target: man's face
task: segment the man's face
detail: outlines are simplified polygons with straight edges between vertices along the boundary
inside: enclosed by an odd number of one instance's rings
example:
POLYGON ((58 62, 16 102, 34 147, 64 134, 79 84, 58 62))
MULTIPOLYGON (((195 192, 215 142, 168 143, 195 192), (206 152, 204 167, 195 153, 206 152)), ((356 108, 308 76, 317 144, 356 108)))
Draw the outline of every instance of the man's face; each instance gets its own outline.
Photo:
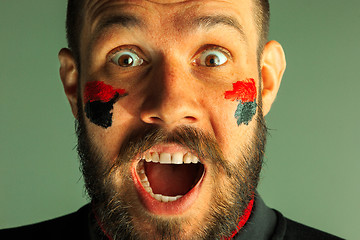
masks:
POLYGON ((80 40, 81 66, 78 102, 79 134, 79 151, 82 158, 86 184, 105 228, 112 235, 130 233, 137 238, 159 239, 160 235, 183 239, 218 238, 232 231, 255 190, 261 165, 262 153, 264 149, 265 133, 261 109, 259 66, 257 53, 258 35, 254 20, 254 6, 251 0, 167 1, 92 1, 85 3, 84 23, 80 40))

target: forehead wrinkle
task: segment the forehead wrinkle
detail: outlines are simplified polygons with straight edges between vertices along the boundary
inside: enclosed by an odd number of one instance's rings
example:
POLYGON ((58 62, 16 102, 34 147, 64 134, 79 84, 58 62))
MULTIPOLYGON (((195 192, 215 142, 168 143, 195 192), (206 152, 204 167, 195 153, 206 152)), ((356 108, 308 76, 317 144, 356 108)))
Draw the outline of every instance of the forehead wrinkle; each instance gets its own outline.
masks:
POLYGON ((97 6, 90 8, 88 12, 89 14, 88 19, 91 24, 91 32, 93 32, 103 25, 103 27, 107 27, 108 25, 115 24, 119 24, 125 27, 135 26, 136 25, 140 25, 141 21, 137 18, 136 18, 134 14, 125 13, 124 9, 129 9, 132 7, 142 7, 138 5, 122 2, 108 0, 97 6), (114 9, 118 10, 114 14, 114 9), (105 17, 101 16, 105 15, 105 17))

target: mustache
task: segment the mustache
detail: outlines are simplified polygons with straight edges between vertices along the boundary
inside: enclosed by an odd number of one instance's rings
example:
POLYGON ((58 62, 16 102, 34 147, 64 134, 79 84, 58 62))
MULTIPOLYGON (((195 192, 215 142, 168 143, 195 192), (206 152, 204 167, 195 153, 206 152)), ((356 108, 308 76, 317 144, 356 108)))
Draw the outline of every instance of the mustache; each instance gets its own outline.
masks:
POLYGON ((202 158, 204 162, 209 163, 218 168, 223 168, 228 175, 232 175, 232 169, 224 158, 223 154, 216 140, 211 136, 198 129, 188 126, 184 126, 178 127, 170 132, 170 131, 164 129, 156 126, 146 126, 146 127, 133 131, 126 137, 122 145, 121 145, 117 159, 114 163, 114 167, 131 162, 135 158, 141 155, 155 145, 164 144, 176 144, 188 149, 190 152, 195 153, 199 158, 201 162, 202 158))

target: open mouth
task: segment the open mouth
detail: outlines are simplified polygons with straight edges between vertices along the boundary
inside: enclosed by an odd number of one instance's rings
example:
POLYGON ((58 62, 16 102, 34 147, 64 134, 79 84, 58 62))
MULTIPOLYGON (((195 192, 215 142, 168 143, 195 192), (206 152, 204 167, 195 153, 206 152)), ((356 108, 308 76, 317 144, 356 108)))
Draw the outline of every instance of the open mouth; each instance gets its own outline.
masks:
POLYGON ((197 156, 189 152, 164 152, 152 151, 146 152, 142 158, 137 164, 135 168, 136 175, 135 178, 135 185, 146 208, 152 212, 159 214, 172 214, 186 209, 194 202, 197 197, 202 180, 205 174, 205 170, 204 166, 199 160, 197 156))

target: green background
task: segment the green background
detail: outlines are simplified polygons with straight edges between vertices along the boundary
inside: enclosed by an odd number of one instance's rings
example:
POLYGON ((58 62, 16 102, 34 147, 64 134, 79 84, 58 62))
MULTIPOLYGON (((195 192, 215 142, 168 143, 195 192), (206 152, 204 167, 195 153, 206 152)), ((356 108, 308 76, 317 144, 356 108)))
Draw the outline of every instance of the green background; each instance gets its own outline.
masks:
MULTIPOLYGON (((279 210, 287 217, 348 239, 359 239, 360 194, 359 127, 360 110, 358 94, 360 87, 359 71, 360 59, 360 0, 339 0, 272 0, 271 38, 281 42, 287 55, 287 68, 278 97, 267 119, 268 125, 271 129, 266 152, 266 160, 259 189, 267 205, 279 210)), ((59 79, 57 53, 60 48, 66 46, 64 25, 66 1, 32 0, 0 0, 0 228, 23 225, 62 215, 74 211, 87 202, 75 149, 74 121, 59 79)))

